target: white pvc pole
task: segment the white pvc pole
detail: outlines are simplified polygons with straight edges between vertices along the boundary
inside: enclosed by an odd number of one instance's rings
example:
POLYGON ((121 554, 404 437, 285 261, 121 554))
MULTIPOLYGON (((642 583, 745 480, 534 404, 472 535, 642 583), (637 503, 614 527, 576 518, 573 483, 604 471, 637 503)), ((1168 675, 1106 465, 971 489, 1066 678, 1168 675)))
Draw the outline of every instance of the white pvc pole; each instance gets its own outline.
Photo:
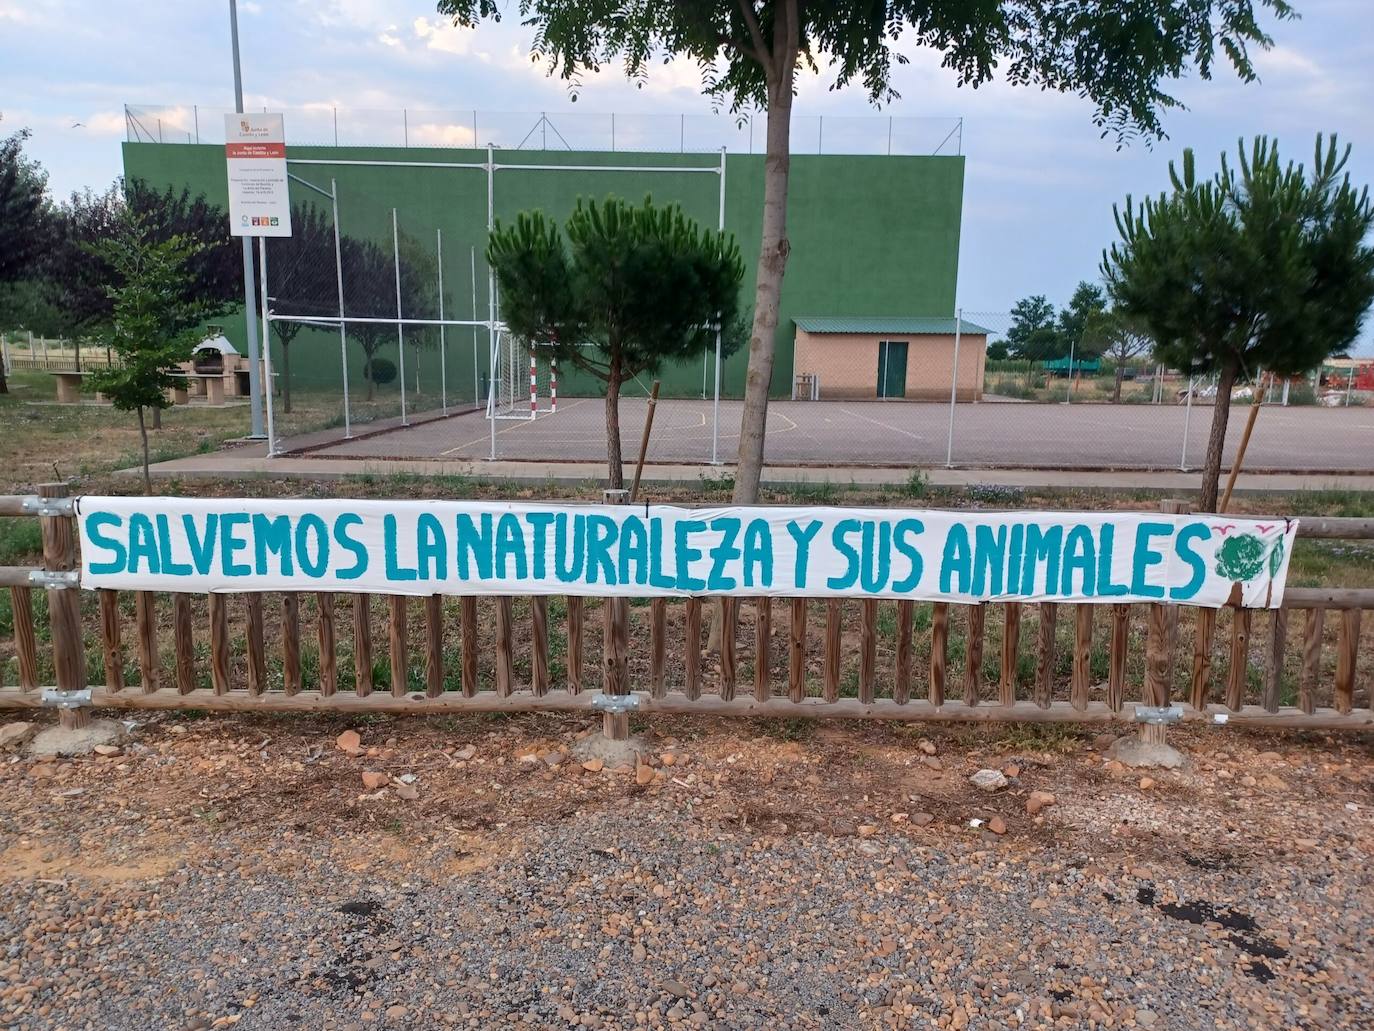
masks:
MULTIPOLYGON (((721 361, 722 331, 718 316, 718 323, 715 335, 715 374, 712 421, 712 446, 711 465, 719 465, 718 450, 719 422, 722 369, 721 361)), ((725 221, 726 152, 722 146, 720 153, 720 168, 718 211, 718 228, 723 232, 725 221)))
POLYGON ((474 407, 480 406, 481 401, 480 383, 478 359, 477 293, 475 257, 475 247, 471 247, 470 251, 471 267, 471 302, 473 323, 472 328, 472 351, 474 383, 474 407))
POLYGON ((347 354, 344 289, 342 271, 341 248, 336 180, 331 179, 331 196, 334 224, 334 245, 336 261, 336 280, 339 309, 339 317, 340 347, 345 429, 344 439, 351 439, 351 416, 348 374, 348 358, 347 354))
POLYGON ((957 396, 958 365, 962 323, 962 309, 958 308, 956 312, 954 344, 954 356, 951 383, 951 390, 947 437, 947 457, 946 464, 947 468, 952 468, 952 454, 955 419, 955 408, 957 396))
MULTIPOLYGON (((270 338, 268 334, 268 284, 266 242, 266 237, 259 236, 259 260, 261 276, 262 339, 266 345, 262 350, 263 372, 265 381, 267 450, 267 457, 274 457, 277 453, 274 419, 273 388, 274 384, 271 366, 270 347, 270 338)), ((251 312, 247 321, 252 322, 251 312)))
MULTIPOLYGON (((490 460, 496 461, 496 407, 495 383, 497 338, 495 328, 496 318, 494 284, 494 271, 488 262, 488 303, 489 358, 488 413, 490 440, 490 460)), ((487 228, 489 235, 494 225, 494 156, 492 144, 487 145, 487 228)))
MULTIPOLYGON (((447 416, 446 369, 446 348, 444 326, 441 321, 439 329, 441 376, 441 413, 447 416)), ((442 235, 441 230, 436 228, 436 234, 438 297, 439 316, 442 321, 444 315, 444 305, 442 263, 442 235)))
MULTIPOLYGON (((259 364, 259 343, 256 323, 251 314, 255 292, 253 275, 251 238, 241 237, 241 252, 244 283, 245 330, 249 363, 250 438, 260 438, 263 433, 263 416, 259 364)), ((230 0, 229 7, 231 35, 231 46, 236 112, 243 113, 244 109, 237 19, 236 0, 230 0)), ((264 351, 271 346, 264 327, 264 336, 260 344, 264 351)), ((269 454, 272 446, 269 428, 269 454)))
POLYGON ((1071 403, 1071 397, 1073 382, 1075 347, 1075 341, 1071 340, 1067 382, 1065 404, 1071 403))
MULTIPOLYGON (((405 385, 404 346, 404 329, 402 324, 397 320, 396 327, 398 338, 398 358, 399 362, 398 377, 400 386, 401 418, 401 426, 408 426, 405 385)), ((397 210, 393 207, 393 238, 396 302, 396 315, 398 320, 403 316, 402 308, 397 210)))
POLYGON ((1188 472, 1186 459, 1188 448, 1190 420, 1194 389, 1195 378, 1190 376, 1188 384, 1188 391, 1185 406, 1185 417, 1180 465, 1180 472, 1188 472))

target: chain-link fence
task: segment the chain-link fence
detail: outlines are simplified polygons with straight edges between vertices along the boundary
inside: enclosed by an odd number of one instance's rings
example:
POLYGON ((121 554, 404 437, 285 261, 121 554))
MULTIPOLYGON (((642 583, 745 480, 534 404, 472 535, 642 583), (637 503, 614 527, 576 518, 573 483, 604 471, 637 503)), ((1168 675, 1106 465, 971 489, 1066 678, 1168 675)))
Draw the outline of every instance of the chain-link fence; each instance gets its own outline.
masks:
MULTIPOLYGON (((564 214, 608 179, 680 205, 688 215, 713 228, 724 219, 724 155, 691 155, 671 162, 624 158, 591 169, 486 149, 478 161, 290 159, 293 236, 265 241, 267 317, 257 314, 271 343, 273 451, 310 450, 331 457, 558 459, 568 447, 595 460, 606 453, 601 380, 572 362, 556 370, 537 348, 533 356, 503 330, 500 298, 484 256, 489 226, 534 208, 564 214), (595 425, 571 431, 567 425, 545 428, 543 421, 580 407, 595 425)), ((719 452, 716 400, 720 385, 713 348, 707 348, 699 359, 672 368, 665 380, 665 395, 693 401, 695 408, 674 436, 684 461, 711 463, 719 452)), ((646 374, 623 385, 625 451, 633 451, 652 383, 646 374)))
MULTIPOLYGON (((765 118, 755 113, 698 115, 570 112, 558 113, 399 109, 353 109, 324 105, 284 109, 287 144, 295 146, 376 146, 410 148, 475 148, 489 145, 511 150, 712 153, 724 149, 731 153, 763 153, 765 149, 765 118)), ((792 149, 796 154, 955 155, 962 153, 962 119, 885 116, 794 115, 791 122, 792 149)), ((143 143, 224 144, 224 108, 174 105, 125 105, 127 141, 143 143)))

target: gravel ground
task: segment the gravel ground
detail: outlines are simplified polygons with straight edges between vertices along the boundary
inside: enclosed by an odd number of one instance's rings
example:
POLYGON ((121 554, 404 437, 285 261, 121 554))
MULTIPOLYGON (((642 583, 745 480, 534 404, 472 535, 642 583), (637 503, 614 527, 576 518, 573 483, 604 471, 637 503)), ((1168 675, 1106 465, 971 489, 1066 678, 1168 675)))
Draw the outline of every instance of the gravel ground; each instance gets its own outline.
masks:
POLYGON ((661 720, 642 728, 653 759, 641 769, 586 769, 569 753, 586 721, 552 718, 333 721, 313 718, 216 718, 146 722, 120 755, 54 762, 6 756, 0 768, 0 1028, 636 1028, 1063 1027, 1368 1028, 1374 1025, 1374 869, 1374 761, 1367 741, 1194 729, 1172 735, 1194 758, 1190 770, 1141 776, 1102 759, 1102 740, 1078 732, 661 720), (1003 769, 1010 786, 987 794, 967 780, 979 768, 1003 769), (351 727, 361 739, 350 755, 336 740, 351 727))

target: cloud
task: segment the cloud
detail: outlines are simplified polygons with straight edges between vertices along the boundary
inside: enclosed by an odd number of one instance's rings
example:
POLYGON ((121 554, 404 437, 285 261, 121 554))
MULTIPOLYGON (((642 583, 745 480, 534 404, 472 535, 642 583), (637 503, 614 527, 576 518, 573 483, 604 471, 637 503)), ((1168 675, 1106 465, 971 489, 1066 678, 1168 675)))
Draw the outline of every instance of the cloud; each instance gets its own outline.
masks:
POLYGON ((427 49, 455 55, 464 55, 470 53, 476 30, 457 26, 442 18, 416 17, 411 25, 415 39, 423 41, 427 49))

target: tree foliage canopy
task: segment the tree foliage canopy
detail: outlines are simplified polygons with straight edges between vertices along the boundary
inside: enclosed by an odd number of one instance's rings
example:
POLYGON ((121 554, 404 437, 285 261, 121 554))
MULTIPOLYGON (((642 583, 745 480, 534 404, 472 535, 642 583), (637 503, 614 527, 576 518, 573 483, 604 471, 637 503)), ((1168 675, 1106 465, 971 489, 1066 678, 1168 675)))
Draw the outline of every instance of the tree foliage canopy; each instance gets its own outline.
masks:
POLYGON ((1354 341, 1374 296, 1374 247, 1367 242, 1374 216, 1366 188, 1355 189, 1344 170, 1351 150, 1317 136, 1312 167, 1280 162, 1277 146, 1264 136, 1238 146, 1238 169, 1222 157, 1220 170, 1210 179, 1199 179, 1191 150, 1184 153, 1181 169, 1170 166, 1172 192, 1114 209, 1120 240, 1103 254, 1102 271, 1119 312, 1147 328, 1160 359, 1192 376, 1218 373, 1217 396, 1204 466, 1200 508, 1214 510, 1233 385, 1238 376, 1263 370, 1280 375, 1304 374, 1354 341))
POLYGON ((1172 192, 1135 204, 1130 197, 1115 213, 1120 240, 1104 253, 1102 270, 1119 310, 1147 326, 1162 360, 1190 374, 1263 369, 1283 375, 1304 373, 1354 342, 1374 294, 1374 247, 1366 240, 1374 220, 1367 188, 1355 189, 1344 170, 1351 150, 1318 136, 1312 167, 1280 162, 1277 146, 1264 136, 1238 148, 1238 167, 1222 157, 1220 170, 1210 179, 1199 179, 1192 151, 1185 151, 1181 169, 1170 164, 1172 192))
POLYGON ((24 155, 23 146, 29 135, 28 130, 20 130, 4 138, 0 138, 0 285, 11 283, 27 277, 32 273, 34 264, 45 248, 50 227, 50 220, 46 194, 46 175, 42 168, 24 155))
POLYGON ((131 216, 117 235, 92 246, 113 272, 114 282, 107 288, 112 304, 109 342, 116 358, 115 365, 92 374, 92 388, 107 395, 115 408, 126 411, 170 407, 164 392, 176 383, 170 374, 179 363, 187 361, 201 337, 199 326, 213 310, 193 295, 191 264, 204 246, 179 235, 160 240, 142 221, 131 216))
POLYGON ((744 265, 732 235, 699 227, 675 205, 656 207, 648 199, 640 206, 610 197, 604 203, 579 201, 563 232, 540 211, 520 213, 511 227, 496 226, 490 237, 487 254, 500 286, 503 319, 518 338, 549 346, 555 359, 572 363, 604 380, 623 380, 660 368, 664 362, 693 357, 714 344, 716 327, 723 329, 722 352, 728 354, 740 345, 739 290, 744 265))
MULTIPOLYGON (((520 0, 520 17, 535 29, 534 53, 549 62, 551 72, 577 85, 582 74, 622 58, 631 77, 644 80, 652 62, 683 55, 699 65, 706 93, 736 109, 767 104, 770 85, 779 76, 791 89, 792 57, 814 67, 828 61, 836 88, 857 81, 877 103, 895 100, 891 68, 909 61, 904 51, 922 47, 938 51, 959 85, 982 86, 1000 69, 1009 82, 1078 94, 1096 105, 1095 123, 1122 139, 1138 132, 1153 137, 1162 135, 1161 113, 1182 105, 1164 86, 1192 70, 1209 79, 1220 54, 1244 80, 1254 78, 1248 48, 1271 42, 1258 21, 1256 8, 1267 9, 1280 20, 1295 16, 1288 0, 1156 0, 1147 4, 1078 0, 1052 4, 1026 0, 889 0, 861 5, 784 0, 520 0)), ((504 4, 494 0, 439 0, 437 10, 463 25, 502 17, 504 4)))

